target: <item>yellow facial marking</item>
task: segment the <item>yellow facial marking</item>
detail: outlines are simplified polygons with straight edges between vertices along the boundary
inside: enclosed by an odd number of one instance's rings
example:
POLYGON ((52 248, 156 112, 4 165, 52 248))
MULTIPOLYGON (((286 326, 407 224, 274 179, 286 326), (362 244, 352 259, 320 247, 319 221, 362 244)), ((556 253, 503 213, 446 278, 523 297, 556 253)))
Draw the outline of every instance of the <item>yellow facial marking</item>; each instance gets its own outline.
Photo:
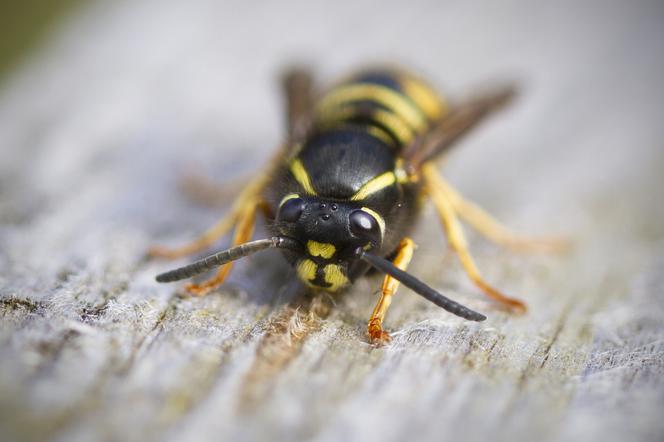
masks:
POLYGON ((334 264, 328 264, 323 268, 324 274, 324 281, 331 285, 324 289, 331 292, 336 292, 341 288, 347 285, 349 282, 348 278, 344 275, 341 269, 338 265, 334 264))
POLYGON ((279 204, 279 208, 280 207, 287 201, 291 199, 298 198, 299 198, 299 195, 295 193, 290 193, 283 197, 279 204))
POLYGON ((323 112, 327 109, 336 107, 352 101, 367 100, 372 100, 384 106, 392 111, 401 118, 413 129, 417 131, 425 130, 427 122, 421 110, 410 100, 399 92, 385 86, 374 84, 352 84, 334 89, 326 96, 322 100, 319 107, 323 112))
POLYGON ((434 121, 438 120, 448 111, 448 107, 441 97, 429 87, 420 81, 410 77, 406 76, 399 79, 403 92, 416 103, 419 108, 423 110, 429 120, 434 121))
POLYGON ((328 259, 332 257, 336 251, 336 247, 332 244, 328 243, 320 243, 312 240, 308 240, 307 245, 307 249, 310 255, 315 256, 319 256, 323 258, 328 259))
POLYGON ((389 186, 393 185, 396 181, 396 177, 393 171, 389 171, 375 177, 363 185, 351 198, 352 201, 359 201, 363 200, 369 196, 389 186))
POLYGON ((360 209, 368 213, 374 217, 378 223, 381 233, 381 237, 382 239, 385 235, 385 222, 383 217, 375 211, 367 207, 363 207, 360 209))
POLYGON ((309 175, 304 166, 299 158, 295 158, 291 163, 290 170, 293 175, 298 182, 307 193, 311 195, 316 195, 316 193, 311 182, 309 175))
POLYGON ((296 271, 300 279, 308 283, 314 280, 316 276, 317 266, 311 259, 305 259, 298 262, 296 269, 296 271))

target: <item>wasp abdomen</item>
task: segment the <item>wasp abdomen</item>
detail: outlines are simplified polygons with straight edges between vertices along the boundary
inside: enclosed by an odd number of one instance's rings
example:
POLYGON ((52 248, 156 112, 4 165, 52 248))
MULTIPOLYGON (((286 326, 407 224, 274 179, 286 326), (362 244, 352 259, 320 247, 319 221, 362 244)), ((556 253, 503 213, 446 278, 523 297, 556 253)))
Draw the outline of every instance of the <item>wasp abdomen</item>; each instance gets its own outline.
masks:
POLYGON ((321 130, 345 124, 352 124, 363 128, 366 132, 399 150, 412 142, 420 135, 426 132, 434 121, 438 121, 446 111, 446 107, 442 99, 426 84, 412 75, 402 72, 383 70, 372 70, 358 74, 330 89, 321 99, 315 109, 315 129, 321 130))

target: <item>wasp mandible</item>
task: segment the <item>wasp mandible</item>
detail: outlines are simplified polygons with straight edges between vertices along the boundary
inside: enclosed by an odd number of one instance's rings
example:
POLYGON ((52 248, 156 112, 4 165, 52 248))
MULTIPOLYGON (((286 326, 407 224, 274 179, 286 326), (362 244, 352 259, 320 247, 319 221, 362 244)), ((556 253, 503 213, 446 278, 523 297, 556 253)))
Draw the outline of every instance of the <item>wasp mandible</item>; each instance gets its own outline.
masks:
POLYGON ((192 243, 176 249, 152 248, 152 255, 174 258, 202 251, 233 229, 232 247, 186 266, 157 276, 158 282, 169 282, 187 278, 221 265, 215 277, 199 284, 188 284, 187 291, 202 296, 222 284, 229 274, 233 261, 270 248, 281 249, 301 281, 312 289, 336 293, 342 291, 372 268, 385 273, 379 300, 368 322, 368 335, 373 342, 389 341, 389 335, 383 328, 383 322, 392 298, 400 283, 451 313, 473 321, 483 321, 486 317, 444 296, 406 271, 416 245, 408 236, 425 200, 432 201, 452 247, 469 277, 486 295, 513 309, 525 311, 524 302, 503 294, 484 280, 468 250, 460 219, 465 221, 486 237, 499 244, 516 248, 557 248, 557 240, 522 238, 512 233, 480 208, 462 197, 438 172, 436 161, 482 120, 505 106, 515 95, 514 87, 497 87, 458 103, 450 103, 414 74, 398 69, 367 69, 351 75, 319 95, 315 92, 312 74, 308 70, 292 69, 283 78, 287 107, 287 139, 267 168, 247 185, 235 201, 228 215, 192 243), (260 212, 264 213, 271 237, 251 242, 256 216, 260 212))

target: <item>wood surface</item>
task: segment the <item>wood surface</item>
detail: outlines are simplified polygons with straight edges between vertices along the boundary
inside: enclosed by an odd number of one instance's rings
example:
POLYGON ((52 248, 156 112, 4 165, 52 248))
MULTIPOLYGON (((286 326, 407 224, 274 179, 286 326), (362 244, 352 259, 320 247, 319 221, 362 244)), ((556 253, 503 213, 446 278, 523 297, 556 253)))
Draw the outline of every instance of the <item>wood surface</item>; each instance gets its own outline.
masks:
POLYGON ((90 3, 63 26, 0 87, 0 439, 72 441, 192 440, 351 441, 445 440, 450 441, 658 441, 664 439, 664 172, 663 87, 664 7, 657 1, 530 2, 526 1, 444 2, 263 3, 199 0, 178 3, 147 1, 90 3), (180 286, 155 284, 154 276, 175 264, 143 259, 151 243, 181 244, 212 224, 229 206, 207 207, 189 197, 182 184, 185 176, 199 175, 237 193, 237 183, 261 167, 285 135, 277 79, 282 68, 295 61, 310 62, 324 83, 368 63, 388 60, 418 69, 454 100, 492 81, 517 80, 523 92, 513 105, 463 141, 442 166, 446 177, 462 192, 517 230, 532 234, 565 234, 574 240, 574 249, 563 255, 521 255, 494 246, 466 229, 479 267, 494 285, 529 302, 524 316, 505 313, 469 283, 451 252, 431 207, 425 211, 413 239, 419 244, 410 270, 436 288, 490 317, 480 324, 460 320, 402 288, 395 298, 385 325, 393 333, 393 343, 379 348, 368 345, 365 329, 380 282, 377 277, 363 279, 345 296, 299 299, 291 282, 294 275, 275 251, 242 261, 223 288, 204 298, 179 297, 180 286))

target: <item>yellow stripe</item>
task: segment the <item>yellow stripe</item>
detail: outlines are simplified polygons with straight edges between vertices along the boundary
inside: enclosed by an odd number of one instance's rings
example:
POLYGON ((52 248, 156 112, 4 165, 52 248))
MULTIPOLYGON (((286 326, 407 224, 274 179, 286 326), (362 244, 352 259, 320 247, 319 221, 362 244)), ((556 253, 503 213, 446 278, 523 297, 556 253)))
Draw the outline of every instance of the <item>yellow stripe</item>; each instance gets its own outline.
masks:
POLYGON ((320 256, 323 258, 328 259, 332 257, 336 251, 336 247, 332 244, 328 243, 320 243, 312 240, 308 240, 307 244, 307 248, 310 255, 315 256, 320 256))
POLYGON ((402 119, 413 129, 417 131, 421 131, 425 129, 427 125, 426 117, 419 108, 410 100, 400 93, 382 85, 368 84, 351 84, 349 85, 336 88, 329 92, 322 100, 319 105, 320 111, 324 113, 327 110, 338 107, 353 101, 367 100, 376 102, 391 110, 402 119))
POLYGON ((320 127, 326 128, 335 124, 340 121, 346 120, 358 115, 357 109, 349 106, 326 110, 324 113, 320 111, 317 115, 317 122, 320 127))
POLYGON ((372 118, 385 127, 396 136, 399 142, 404 145, 410 144, 414 139, 414 134, 412 129, 400 118, 397 115, 382 109, 375 109, 372 113, 372 118))
POLYGON ((374 126, 370 126, 365 130, 371 135, 379 139, 389 146, 395 145, 394 139, 386 131, 381 128, 374 126))
POLYGON ((296 158, 291 162, 290 170, 293 175, 298 182, 308 194, 313 195, 317 195, 312 185, 309 175, 305 169, 300 159, 296 158))
POLYGON ((372 179, 366 183, 351 197, 351 201, 360 201, 366 198, 370 195, 379 191, 389 186, 393 185, 396 181, 396 177, 393 171, 388 171, 372 179))
POLYGON ((348 279, 343 273, 339 265, 333 264, 329 264, 324 267, 324 280, 331 285, 324 288, 326 291, 335 292, 349 283, 348 279))
POLYGON ((360 209, 368 213, 373 216, 376 220, 378 222, 381 233, 381 238, 383 238, 385 234, 385 222, 383 217, 379 214, 373 210, 367 207, 363 207, 360 209))
MULTIPOLYGON (((319 114, 318 123, 319 127, 324 129, 334 125, 340 121, 347 120, 358 115, 357 109, 356 109, 351 106, 345 106, 330 110, 323 114, 319 114)), ((366 129, 367 133, 382 141, 389 146, 395 146, 395 139, 391 136, 387 130, 376 126, 367 126, 366 129)))
POLYGON ((409 76, 404 75, 400 77, 399 81, 404 93, 412 100, 416 103, 418 107, 422 110, 429 120, 434 121, 439 120, 443 115, 447 113, 448 109, 447 103, 431 88, 420 81, 409 76))
MULTIPOLYGON (((318 119, 323 127, 331 126, 336 122, 350 119, 356 116, 363 116, 380 124, 394 136, 400 144, 407 145, 414 140, 414 134, 412 129, 399 117, 395 114, 383 109, 373 109, 368 113, 361 112, 355 107, 351 105, 327 109, 318 114, 318 119)), ((390 138, 389 144, 393 145, 394 141, 390 138)), ((376 133, 369 132, 373 135, 376 133)))

